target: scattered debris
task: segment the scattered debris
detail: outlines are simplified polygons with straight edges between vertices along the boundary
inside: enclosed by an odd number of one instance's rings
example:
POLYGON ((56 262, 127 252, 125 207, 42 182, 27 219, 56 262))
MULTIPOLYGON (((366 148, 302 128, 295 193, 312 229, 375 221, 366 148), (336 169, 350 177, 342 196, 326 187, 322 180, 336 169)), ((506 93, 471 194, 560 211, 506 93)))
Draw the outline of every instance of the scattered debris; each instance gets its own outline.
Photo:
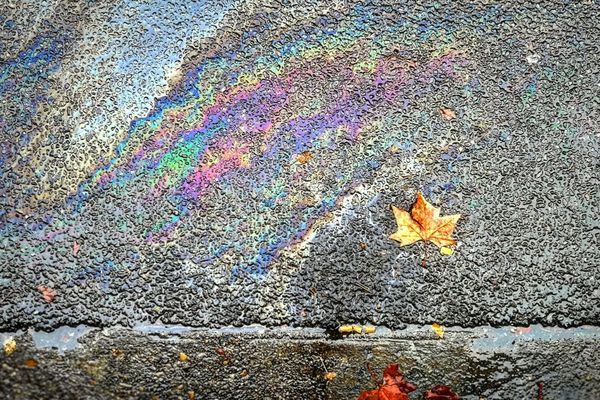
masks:
POLYGON ((47 303, 51 303, 54 299, 56 295, 56 294, 55 290, 49 287, 42 285, 41 285, 37 287, 37 290, 41 293, 42 293, 44 299, 47 303))
POLYGON ((28 358, 30 359, 26 359, 24 363, 27 368, 36 368, 38 364, 37 360, 36 360, 32 358, 28 358))
POLYGON ((444 327, 436 323, 435 323, 431 326, 433 330, 440 338, 442 338, 444 337, 444 327))
POLYGON ((191 390, 187 392, 188 400, 196 400, 196 395, 194 391, 192 390, 191 390))
POLYGON ((456 112, 453 110, 449 108, 439 108, 438 110, 441 116, 446 120, 451 120, 455 118, 456 118, 456 112))
POLYGON ((355 333, 359 334, 362 333, 362 327, 359 325, 354 324, 350 325, 343 325, 338 328, 339 332, 344 334, 355 333))
POLYGON ((443 246, 445 247, 443 247, 440 248, 440 253, 445 256, 450 256, 454 254, 454 250, 452 248, 443 246))
POLYGON ((73 246, 73 255, 76 256, 77 256, 78 253, 80 249, 80 246, 77 241, 74 241, 73 246))
POLYGON ((184 362, 190 361, 189 360, 189 358, 185 353, 181 352, 179 354, 179 361, 184 362))
POLYGON ((225 350, 222 348, 218 348, 214 351, 216 351, 216 353, 222 357, 227 358, 227 356, 225 350))
POLYGON ((537 400, 543 400, 543 382, 538 382, 537 385, 538 388, 537 393, 537 400))
POLYGON ((360 278, 361 277, 357 276, 357 281, 353 282, 355 285, 363 290, 368 293, 373 293, 368 287, 359 282, 360 278))
POLYGON ((350 334, 352 333, 359 334, 363 333, 368 334, 372 334, 376 332, 376 327, 371 325, 367 325, 363 326, 356 324, 349 324, 347 325, 342 325, 338 328, 338 332, 344 334, 350 334))
POLYGON ((328 381, 332 381, 337 377, 337 373, 329 371, 328 370, 322 358, 320 356, 319 358, 322 366, 325 371, 324 376, 323 374, 324 379, 328 381))
POLYGON ((309 162, 313 157, 312 153, 309 151, 304 151, 297 156, 296 159, 300 164, 305 164, 309 162))
POLYGON ((216 353, 222 357, 224 359, 222 363, 225 366, 229 365, 231 362, 229 355, 227 354, 223 348, 217 348, 216 351, 216 353))
POLYGON ((337 377, 337 373, 333 372, 326 372, 324 375, 324 379, 328 381, 332 381, 337 377))
POLYGON ((3 347, 4 351, 7 356, 10 356, 16 349, 16 342, 13 337, 9 337, 4 340, 3 347))
POLYGON ((388 150, 390 153, 395 154, 399 152, 400 150, 400 149, 397 145, 393 144, 388 149, 388 150))
POLYGON ((364 329, 364 333, 367 334, 372 334, 376 332, 376 327, 374 326, 365 326, 364 329))
POLYGON ((114 358, 118 359, 122 359, 124 356, 124 352, 118 349, 112 349, 111 352, 114 358))

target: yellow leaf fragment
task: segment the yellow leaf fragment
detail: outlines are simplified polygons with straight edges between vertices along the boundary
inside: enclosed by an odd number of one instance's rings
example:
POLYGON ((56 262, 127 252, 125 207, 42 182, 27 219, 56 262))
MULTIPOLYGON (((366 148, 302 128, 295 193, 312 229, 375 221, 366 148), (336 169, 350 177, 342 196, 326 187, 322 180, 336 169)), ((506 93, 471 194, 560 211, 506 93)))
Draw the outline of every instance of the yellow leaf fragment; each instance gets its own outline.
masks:
POLYGON ((456 241, 451 236, 457 222, 461 215, 457 214, 454 215, 439 217, 440 209, 433 206, 424 199, 423 195, 419 192, 416 196, 416 201, 409 213, 392 205, 392 210, 398 227, 396 232, 390 235, 390 239, 397 241, 403 246, 409 245, 420 240, 430 241, 439 247, 456 244, 456 241))
POLYGON ((189 360, 189 358, 185 353, 181 352, 179 354, 179 361, 184 362, 190 361, 189 360))
POLYGON ((364 333, 367 334, 372 334, 376 332, 376 327, 372 326, 365 326, 364 329, 364 333))
POLYGON ((431 325, 433 331, 441 338, 445 337, 444 336, 444 327, 436 323, 435 323, 431 325))
POLYGON ((3 346, 4 350, 4 351, 7 356, 10 356, 16 349, 16 342, 13 337, 9 337, 4 340, 3 346))
POLYGON ((452 248, 446 247, 441 247, 440 249, 440 253, 443 255, 448 256, 452 256, 450 255, 454 254, 454 250, 452 248))
POLYGON ((326 372, 324 375, 324 379, 329 380, 327 381, 332 381, 337 377, 337 373, 333 372, 326 372))
POLYGON ((339 332, 344 334, 355 333, 359 333, 359 335, 362 331, 362 327, 359 325, 353 324, 351 325, 343 325, 338 328, 339 332))

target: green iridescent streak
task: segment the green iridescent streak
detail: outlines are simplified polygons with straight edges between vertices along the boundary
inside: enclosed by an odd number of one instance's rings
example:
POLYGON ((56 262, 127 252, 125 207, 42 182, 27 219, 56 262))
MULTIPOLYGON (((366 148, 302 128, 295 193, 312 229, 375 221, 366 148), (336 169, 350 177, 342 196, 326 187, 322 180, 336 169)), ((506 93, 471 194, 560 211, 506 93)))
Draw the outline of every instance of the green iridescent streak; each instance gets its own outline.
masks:
POLYGON ((198 133, 192 140, 184 142, 182 138, 173 150, 169 152, 161 159, 159 164, 153 172, 154 179, 152 181, 152 186, 156 185, 163 176, 169 176, 167 187, 178 186, 185 177, 189 175, 198 164, 199 155, 206 149, 206 145, 205 140, 226 127, 224 122, 219 121, 219 123, 203 132, 198 133))

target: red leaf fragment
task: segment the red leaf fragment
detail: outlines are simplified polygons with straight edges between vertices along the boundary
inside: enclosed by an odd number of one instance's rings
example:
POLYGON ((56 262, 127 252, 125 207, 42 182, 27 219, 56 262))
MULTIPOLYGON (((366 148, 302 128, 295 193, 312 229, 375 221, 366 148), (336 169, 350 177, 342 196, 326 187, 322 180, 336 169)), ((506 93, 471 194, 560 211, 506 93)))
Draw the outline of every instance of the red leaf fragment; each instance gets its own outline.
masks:
POLYGON ((374 389, 376 390, 370 390, 362 392, 359 397, 358 400, 379 400, 379 389, 374 389))
POLYGON ((78 253, 80 249, 80 245, 76 242, 78 241, 74 241, 73 246, 73 255, 76 256, 77 256, 78 253))
POLYGON ((228 358, 226 353, 224 349, 222 348, 218 348, 215 350, 217 354, 221 356, 221 357, 228 358))
POLYGON ((390 364, 385 369, 383 373, 383 383, 379 389, 365 391, 359 396, 359 400, 409 400, 408 394, 416 389, 415 385, 405 380, 398 367, 398 364, 390 364))
POLYGON ((383 387, 388 386, 396 386, 400 388, 404 392, 409 393, 416 390, 417 387, 413 384, 406 381, 403 376, 399 370, 398 364, 389 364, 384 371, 384 383, 383 387))
POLYGON ((47 303, 51 303, 54 299, 56 295, 56 294, 55 290, 46 286, 42 285, 41 285, 37 287, 37 288, 40 293, 42 293, 44 299, 47 303))
POLYGON ((428 391, 424 394, 424 400, 460 400, 460 397, 455 393, 447 386, 443 385, 438 385, 428 391))

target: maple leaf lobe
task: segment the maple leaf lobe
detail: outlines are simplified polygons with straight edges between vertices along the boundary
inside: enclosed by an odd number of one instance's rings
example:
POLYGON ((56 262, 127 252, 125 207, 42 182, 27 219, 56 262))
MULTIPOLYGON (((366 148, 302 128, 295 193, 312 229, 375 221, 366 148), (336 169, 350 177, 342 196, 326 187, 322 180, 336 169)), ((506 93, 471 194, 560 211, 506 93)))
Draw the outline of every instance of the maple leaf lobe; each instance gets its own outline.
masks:
POLYGON ((379 400, 379 390, 377 389, 373 389, 375 390, 370 390, 362 392, 359 397, 358 400, 379 400))

